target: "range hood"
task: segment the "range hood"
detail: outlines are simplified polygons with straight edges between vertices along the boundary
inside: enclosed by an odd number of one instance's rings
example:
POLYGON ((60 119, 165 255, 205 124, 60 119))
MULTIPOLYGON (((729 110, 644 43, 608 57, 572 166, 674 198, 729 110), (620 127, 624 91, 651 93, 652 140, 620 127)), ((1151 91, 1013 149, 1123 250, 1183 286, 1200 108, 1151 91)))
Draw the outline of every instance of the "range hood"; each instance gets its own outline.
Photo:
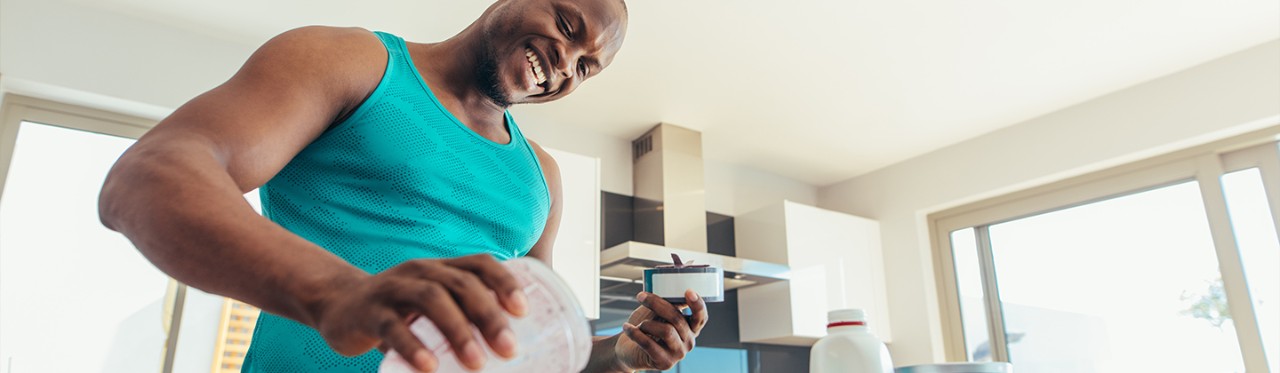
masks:
POLYGON ((708 252, 705 198, 705 185, 700 132, 668 124, 660 124, 633 141, 633 177, 635 204, 636 236, 643 236, 652 243, 629 241, 606 249, 600 253, 603 303, 633 299, 638 285, 642 283, 643 269, 672 264, 671 253, 677 254, 686 262, 710 265, 724 269, 726 290, 787 280, 789 269, 786 265, 745 259, 708 252))

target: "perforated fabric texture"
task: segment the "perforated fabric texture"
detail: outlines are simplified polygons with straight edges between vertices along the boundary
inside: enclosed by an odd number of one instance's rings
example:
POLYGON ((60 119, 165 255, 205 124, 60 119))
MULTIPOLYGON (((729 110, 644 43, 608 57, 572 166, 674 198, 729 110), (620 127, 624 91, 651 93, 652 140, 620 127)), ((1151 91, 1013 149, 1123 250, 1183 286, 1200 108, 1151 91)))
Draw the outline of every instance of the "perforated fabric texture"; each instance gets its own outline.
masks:
MULTIPOLYGON (((264 214, 276 223, 330 251, 369 273, 377 273, 413 258, 447 258, 487 252, 502 261, 525 255, 542 233, 551 202, 537 157, 508 113, 506 119, 512 142, 501 145, 476 134, 446 111, 420 77, 407 54, 403 40, 391 34, 377 33, 390 54, 385 74, 375 91, 351 116, 311 143, 260 190, 264 214)), ((311 372, 375 372, 383 356, 375 350, 351 359, 332 351, 315 330, 286 318, 262 312, 244 366, 246 372, 296 373, 311 372)))

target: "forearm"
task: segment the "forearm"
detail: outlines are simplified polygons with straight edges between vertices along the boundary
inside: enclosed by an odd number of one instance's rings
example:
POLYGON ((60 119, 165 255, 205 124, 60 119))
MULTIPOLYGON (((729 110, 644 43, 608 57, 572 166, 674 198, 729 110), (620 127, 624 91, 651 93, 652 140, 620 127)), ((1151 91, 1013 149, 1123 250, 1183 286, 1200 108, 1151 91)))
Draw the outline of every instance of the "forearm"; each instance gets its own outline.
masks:
POLYGON ((133 149, 120 159, 105 183, 100 202, 100 213, 104 224, 128 237, 147 259, 170 276, 196 288, 237 299, 312 326, 323 290, 335 288, 368 275, 339 258, 255 213, 243 198, 239 187, 212 153, 174 149, 183 146, 199 146, 194 144, 172 144, 149 148, 133 149))
POLYGON ((592 349, 587 367, 582 372, 599 373, 632 372, 623 365, 616 355, 615 350, 616 343, 620 335, 616 335, 608 337, 596 337, 593 341, 592 349))

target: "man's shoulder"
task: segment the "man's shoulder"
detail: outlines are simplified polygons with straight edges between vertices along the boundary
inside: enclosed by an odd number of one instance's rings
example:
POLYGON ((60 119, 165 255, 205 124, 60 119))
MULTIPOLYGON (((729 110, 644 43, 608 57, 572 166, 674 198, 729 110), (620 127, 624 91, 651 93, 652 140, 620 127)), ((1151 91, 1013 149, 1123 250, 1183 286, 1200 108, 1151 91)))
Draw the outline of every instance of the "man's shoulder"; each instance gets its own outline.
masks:
POLYGON ((286 39, 292 42, 317 42, 321 41, 330 42, 358 41, 358 39, 369 39, 374 37, 374 33, 366 29, 357 27, 314 26, 305 26, 292 29, 279 34, 276 39, 286 39))
POLYGON ((376 35, 372 32, 366 29, 355 27, 307 26, 283 32, 264 44, 263 48, 276 47, 285 51, 307 53, 330 53, 323 61, 335 61, 339 62, 349 57, 372 56, 385 55, 384 48, 376 35))
POLYGON ((555 163, 554 159, 545 149, 532 139, 526 138, 526 140, 537 156, 542 163, 555 163))
POLYGON ((262 45, 245 66, 255 66, 256 73, 248 81, 254 84, 278 85, 283 84, 294 84, 329 93, 328 100, 346 106, 355 104, 375 88, 385 69, 388 53, 379 38, 372 32, 362 28, 346 27, 308 26, 290 30, 276 36, 262 45))
POLYGON ((555 175, 558 179, 559 173, 559 167, 553 156, 537 143, 531 139, 526 138, 527 141, 537 157, 543 169, 544 175, 548 176, 555 175))

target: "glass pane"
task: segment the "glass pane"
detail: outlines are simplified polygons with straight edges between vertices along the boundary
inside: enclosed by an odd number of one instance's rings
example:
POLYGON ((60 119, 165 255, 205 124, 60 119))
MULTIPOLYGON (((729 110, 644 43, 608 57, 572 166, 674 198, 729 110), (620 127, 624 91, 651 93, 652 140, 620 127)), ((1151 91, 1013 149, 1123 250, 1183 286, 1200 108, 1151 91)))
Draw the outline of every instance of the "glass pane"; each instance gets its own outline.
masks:
POLYGON ((1234 233, 1238 244, 1266 353, 1272 372, 1280 372, 1280 304, 1280 239, 1278 239, 1261 176, 1257 167, 1224 175, 1222 180, 1234 233))
POLYGON ((991 226, 990 231, 1012 362, 1023 372, 1244 372, 1233 323, 1225 318, 1226 304, 1221 289, 1221 279, 1198 184, 1189 182, 991 226))
POLYGON ((983 300, 985 296, 982 284, 976 241, 975 230, 970 228, 955 231, 951 233, 951 244, 954 264, 956 271, 956 280, 958 288, 967 356, 970 361, 992 361, 986 314, 983 300))
POLYGON ((149 263, 124 237, 103 227, 98 220, 97 199, 102 183, 111 165, 133 140, 33 123, 21 123, 0 207, 0 331, 0 359, 9 372, 156 372, 160 369, 165 338, 161 316, 168 278, 149 263))

